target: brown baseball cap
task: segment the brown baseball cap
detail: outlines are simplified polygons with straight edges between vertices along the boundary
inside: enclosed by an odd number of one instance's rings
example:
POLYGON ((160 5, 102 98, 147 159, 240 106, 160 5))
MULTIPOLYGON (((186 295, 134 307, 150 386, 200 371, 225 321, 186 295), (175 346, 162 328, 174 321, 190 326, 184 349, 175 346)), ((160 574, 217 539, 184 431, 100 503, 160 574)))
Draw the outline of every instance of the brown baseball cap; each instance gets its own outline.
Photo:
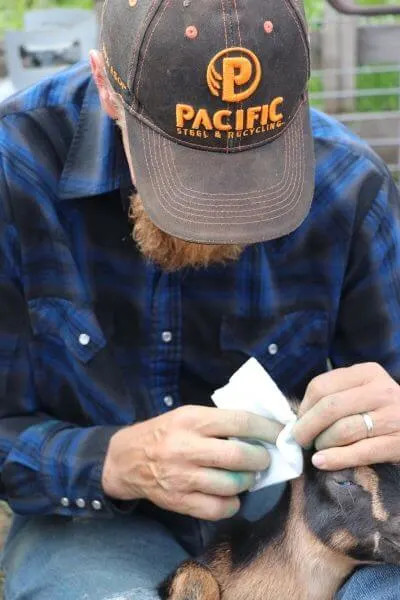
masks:
POLYGON ((301 0, 106 0, 104 5, 101 44, 111 84, 123 100, 137 188, 150 219, 164 232, 185 240, 206 243, 252 243, 281 237, 297 228, 307 216, 312 200, 314 184, 314 158, 307 92, 310 69, 308 34, 301 0))

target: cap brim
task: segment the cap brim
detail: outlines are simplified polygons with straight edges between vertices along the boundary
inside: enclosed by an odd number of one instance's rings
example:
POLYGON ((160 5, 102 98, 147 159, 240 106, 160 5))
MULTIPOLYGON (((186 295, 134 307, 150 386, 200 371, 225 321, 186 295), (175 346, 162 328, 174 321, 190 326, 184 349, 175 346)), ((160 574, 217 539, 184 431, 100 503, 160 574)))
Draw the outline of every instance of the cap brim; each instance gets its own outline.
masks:
POLYGON ((252 243, 274 239, 292 232, 303 222, 309 211, 313 195, 314 183, 314 156, 308 103, 304 102, 290 124, 281 135, 273 141, 249 150, 232 153, 199 150, 174 142, 155 131, 127 111, 126 116, 129 141, 137 187, 148 215, 155 225, 170 235, 189 241, 205 243, 252 243))

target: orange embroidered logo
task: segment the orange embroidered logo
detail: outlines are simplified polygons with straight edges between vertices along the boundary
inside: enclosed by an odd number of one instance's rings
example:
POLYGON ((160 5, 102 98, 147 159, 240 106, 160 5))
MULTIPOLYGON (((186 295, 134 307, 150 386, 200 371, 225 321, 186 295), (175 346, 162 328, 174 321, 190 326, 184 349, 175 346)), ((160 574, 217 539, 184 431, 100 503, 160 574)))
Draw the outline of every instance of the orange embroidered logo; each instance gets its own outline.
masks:
POLYGON ((241 102, 251 96, 256 90, 261 80, 262 71, 260 62, 256 55, 251 51, 245 48, 237 47, 234 47, 223 50, 216 54, 209 64, 207 70, 207 83, 212 94, 216 96, 221 96, 223 101, 230 102, 241 102), (237 89, 246 85, 249 84, 246 89, 237 91, 237 89))

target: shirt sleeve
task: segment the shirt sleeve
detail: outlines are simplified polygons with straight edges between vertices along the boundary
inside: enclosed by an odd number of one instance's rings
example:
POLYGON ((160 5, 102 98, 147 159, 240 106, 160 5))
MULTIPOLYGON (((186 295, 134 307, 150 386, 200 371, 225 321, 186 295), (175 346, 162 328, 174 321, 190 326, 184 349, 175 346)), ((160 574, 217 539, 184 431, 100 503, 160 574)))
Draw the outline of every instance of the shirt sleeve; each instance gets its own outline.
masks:
MULTIPOLYGON (((40 514, 53 514, 69 516, 110 516, 119 511, 116 503, 104 496, 101 484, 101 477, 104 460, 111 437, 122 426, 100 426, 84 428, 56 420, 44 412, 36 392, 30 357, 31 328, 22 284, 23 276, 19 251, 18 234, 13 224, 9 199, 11 193, 0 158, 0 472, 0 496, 9 503, 14 512, 27 515, 40 514)), ((130 502, 122 507, 123 513, 130 502)))
POLYGON ((331 359, 334 367, 350 366, 357 363, 373 361, 383 366, 396 381, 400 382, 400 198, 399 191, 390 175, 384 170, 383 174, 375 172, 360 188, 355 224, 342 291, 337 321, 331 348, 331 359), (371 186, 376 189, 369 206, 365 206, 365 197, 371 197, 371 186))

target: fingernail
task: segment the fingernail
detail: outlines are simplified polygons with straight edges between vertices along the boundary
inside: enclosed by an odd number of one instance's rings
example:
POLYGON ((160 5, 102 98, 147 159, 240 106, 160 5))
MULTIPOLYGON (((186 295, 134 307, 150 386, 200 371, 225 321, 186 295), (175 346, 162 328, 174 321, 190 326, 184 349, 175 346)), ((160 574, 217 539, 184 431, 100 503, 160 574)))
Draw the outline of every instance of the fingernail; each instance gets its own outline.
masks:
POLYGON ((322 454, 315 454, 312 458, 312 464, 318 468, 324 467, 326 463, 326 460, 324 455, 322 454))

